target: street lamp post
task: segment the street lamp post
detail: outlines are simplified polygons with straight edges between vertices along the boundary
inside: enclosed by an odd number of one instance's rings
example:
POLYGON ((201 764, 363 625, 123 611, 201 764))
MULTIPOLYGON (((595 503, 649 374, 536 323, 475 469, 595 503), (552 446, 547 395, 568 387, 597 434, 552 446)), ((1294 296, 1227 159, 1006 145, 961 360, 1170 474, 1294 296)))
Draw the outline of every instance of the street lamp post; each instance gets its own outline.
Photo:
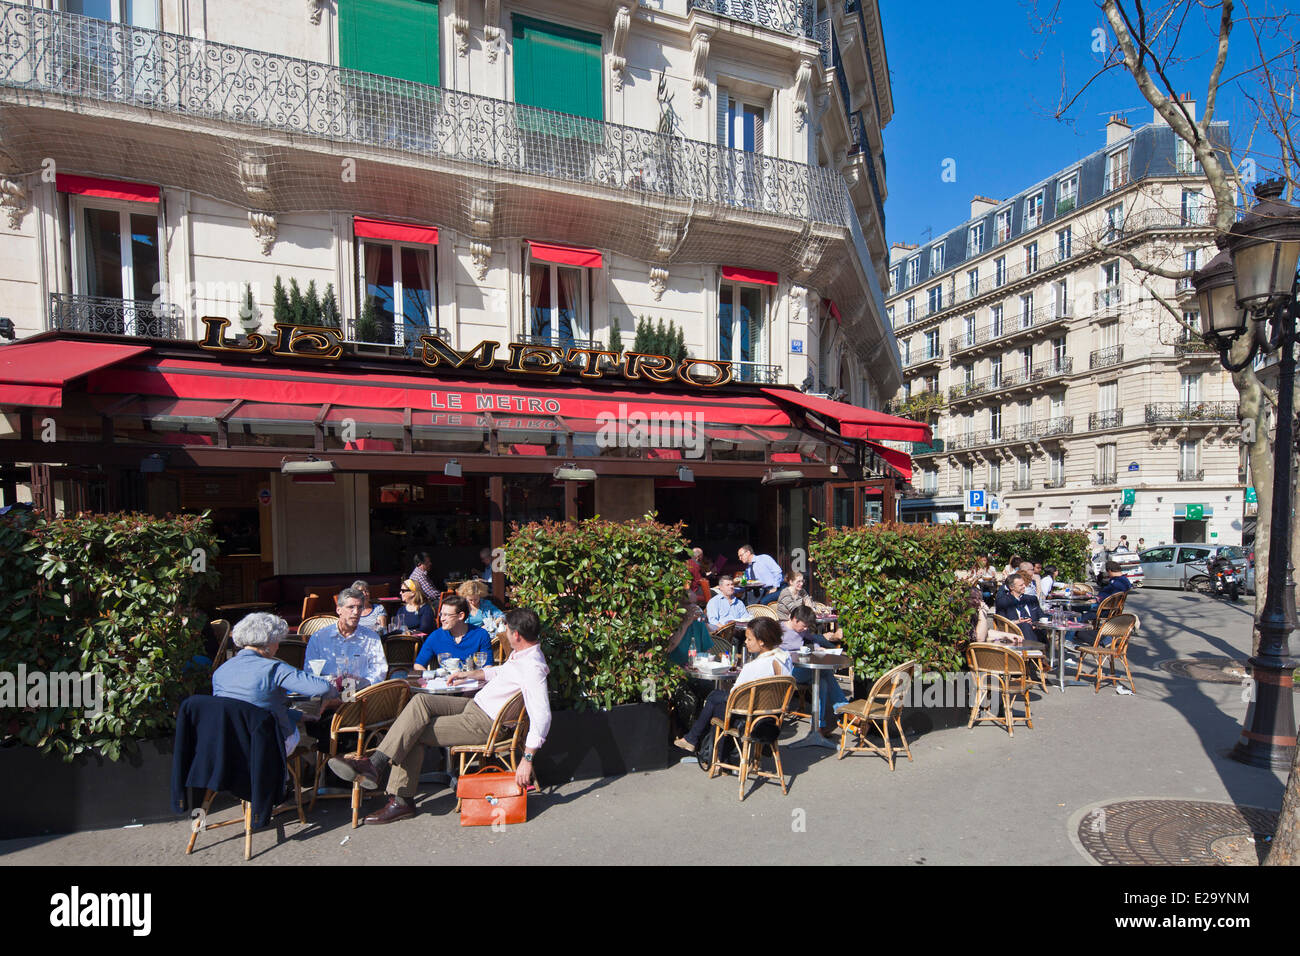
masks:
POLYGON ((1256 187, 1257 202, 1250 214, 1234 225, 1221 246, 1227 248, 1194 275, 1204 341, 1218 349, 1223 367, 1237 372, 1261 355, 1279 351, 1279 376, 1267 588, 1264 607, 1257 624, 1261 639, 1259 653, 1249 659, 1255 691, 1245 717, 1241 736, 1230 756, 1253 766, 1285 770, 1291 766, 1296 746, 1296 727, 1293 700, 1293 673, 1300 661, 1290 656, 1289 639, 1295 624, 1295 589, 1289 555, 1293 504, 1292 481, 1296 323, 1300 294, 1297 260, 1300 256, 1300 209, 1281 202, 1282 180, 1271 180, 1256 187), (1228 357, 1230 348, 1243 334, 1251 337, 1250 353, 1235 365, 1228 357))

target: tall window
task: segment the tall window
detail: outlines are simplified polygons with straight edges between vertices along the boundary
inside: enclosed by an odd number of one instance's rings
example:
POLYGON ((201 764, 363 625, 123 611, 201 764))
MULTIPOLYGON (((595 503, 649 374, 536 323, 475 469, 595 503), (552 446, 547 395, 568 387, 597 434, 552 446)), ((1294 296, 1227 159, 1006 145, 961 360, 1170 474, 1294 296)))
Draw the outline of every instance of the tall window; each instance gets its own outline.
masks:
POLYGON ((748 204, 756 201, 760 193, 761 170, 756 157, 765 154, 765 108, 762 103, 745 100, 719 87, 717 103, 718 115, 718 142, 734 152, 723 157, 724 173, 729 181, 727 186, 737 201, 748 204))
POLYGON ((1057 259, 1062 261, 1069 258, 1072 253, 1072 228, 1068 226, 1056 232, 1057 246, 1057 259))
POLYGON ((979 275, 979 270, 976 268, 967 271, 967 277, 968 297, 973 297, 978 293, 979 275))
POLYGON ((1129 182, 1129 148, 1125 147, 1107 155, 1105 171, 1105 185, 1108 192, 1122 187, 1129 182))
POLYGON ((906 323, 911 324, 915 322, 916 318, 915 300, 912 298, 908 298, 905 302, 906 323))
POLYGON ((1052 355, 1054 370, 1058 372, 1063 370, 1065 360, 1067 356, 1067 336, 1060 336, 1052 339, 1052 355))
POLYGON ((1181 195, 1181 220, 1183 225, 1191 226, 1207 224, 1207 220, 1205 198, 1201 192, 1196 190, 1183 189, 1181 195))
POLYGON ((1053 484, 1060 485, 1064 480, 1064 453, 1060 451, 1052 451, 1049 456, 1049 479, 1053 484))
POLYGON ((1100 385, 1098 391, 1098 409, 1102 412, 1115 411, 1118 407, 1118 382, 1108 382, 1100 385))
POLYGON ((529 270, 529 289, 530 321, 528 334, 554 346, 569 348, 575 340, 590 340, 589 301, 589 269, 532 261, 529 270))
POLYGON ((1200 175, 1199 165, 1195 159, 1194 152, 1191 145, 1178 136, 1175 140, 1175 168, 1177 173, 1181 175, 1200 175))
POLYGON ((719 305, 719 359, 724 361, 761 363, 765 361, 766 337, 764 333, 766 316, 764 287, 726 282, 721 285, 719 305))
POLYGON ((1198 404, 1201 400, 1201 373, 1182 373, 1180 384, 1180 393, 1182 402, 1187 405, 1198 404))
POLYGON ((1043 218, 1044 192, 1040 191, 1025 199, 1025 228, 1029 229, 1041 225, 1043 218))
POLYGON ((887 322, 891 328, 895 327, 895 308, 892 304, 886 307, 887 317, 887 322))
POLYGON ((942 309, 942 285, 931 287, 927 292, 928 315, 932 315, 942 309))
POLYGON ((966 490, 974 488, 973 467, 971 464, 967 463, 962 465, 962 489, 966 490))
MULTIPOLYGON (((997 492, 1001 490, 1002 480, 1002 470, 1000 462, 995 461, 989 464, 989 490, 993 492, 997 492)), ((1000 418, 1000 409, 999 411, 999 420, 1000 418)))
POLYGON ((939 329, 933 329, 926 332, 925 351, 925 359, 932 359, 939 356, 939 329))
POLYGON ((1063 392, 1058 392, 1051 395, 1049 401, 1049 418, 1053 421, 1059 421, 1065 417, 1065 396, 1063 392))
POLYGON ((1116 474, 1116 445, 1112 443, 1098 445, 1098 452, 1097 465, 1099 478, 1113 480, 1116 474))
POLYGON ((890 273, 891 277, 891 292, 898 292, 902 287, 902 265, 892 268, 890 273))
POLYGON ((1003 358, 1000 354, 992 357, 990 366, 991 370, 990 379, 992 387, 996 388, 1002 383, 1003 363, 1003 358))
MULTIPOLYGON (((603 120, 602 41, 600 35, 515 14, 512 18, 512 51, 514 98, 517 103, 594 120, 603 120)), ((572 136, 580 131, 574 128, 552 127, 556 121, 548 117, 540 131, 572 136)), ((529 116, 529 122, 543 118, 529 116)), ((376 27, 383 28, 382 20, 376 27)))
POLYGON ((1024 255, 1025 275, 1034 274, 1038 269, 1038 245, 1036 241, 1028 244, 1024 247, 1024 255))
POLYGON ((1004 256, 996 259, 994 263, 995 275, 995 287, 1000 287, 1006 283, 1006 261, 1004 256))
POLYGON ((991 317, 990 326, 990 334, 991 338, 998 338, 1003 334, 1004 328, 1004 307, 1001 303, 991 306, 990 313, 991 317))
POLYGON ((1021 370, 1022 375, 1027 379, 1032 369, 1033 357, 1033 351, 1032 346, 1024 346, 1019 351, 1021 370))
POLYGON ((1179 340, 1185 342, 1192 341, 1198 339, 1193 329, 1200 329, 1200 317, 1199 310, 1185 310, 1182 314, 1184 326, 1180 331, 1179 340))
POLYGON ((907 273, 907 282, 909 287, 915 284, 919 280, 920 256, 914 256, 906 263, 907 273))
POLYGON ((995 219, 996 241, 999 244, 1008 241, 1011 235, 1012 209, 1008 208, 997 212, 995 219))
POLYGON ((976 316, 972 314, 963 317, 963 327, 965 343, 967 347, 975 345, 976 333, 976 316))
POLYGON ((1020 328, 1025 329, 1030 328, 1033 324, 1033 293, 1028 293, 1020 296, 1020 328))
POLYGON ((968 257, 976 255, 983 251, 984 231, 984 224, 981 222, 969 227, 968 236, 967 253, 968 257))
POLYGON ((1017 465, 1017 485, 1022 490, 1027 490, 1031 482, 1031 460, 1026 458, 1017 457, 1016 461, 1017 465))
MULTIPOLYGON (((435 86, 439 84, 439 8, 436 0, 352 0, 338 5, 339 53, 341 67, 435 86)), ((516 87, 520 86, 516 70, 516 87)), ((518 102, 533 102, 520 98, 518 102)))
POLYGON ((994 439, 999 439, 1002 435, 1002 409, 1000 405, 995 405, 990 411, 990 437, 994 439))
POLYGON ((902 365, 907 367, 911 362, 911 338, 900 340, 900 357, 902 365))
POLYGON ((1057 189, 1057 197, 1056 214, 1061 215, 1074 209, 1077 204, 1079 175, 1075 173, 1059 181, 1057 189))
POLYGON ((1107 243, 1115 241, 1122 235, 1124 219, 1122 202, 1109 207, 1105 211, 1104 239, 1107 243))
POLYGON ((72 203, 73 230, 79 249, 76 291, 80 294, 111 301, 97 305, 89 331, 131 335, 163 335, 162 330, 150 331, 152 313, 149 308, 160 293, 159 227, 155 204, 117 202, 95 199, 84 203, 74 199, 72 203))
POLYGON ((1067 317, 1071 314, 1068 286, 1068 279, 1063 278, 1052 285, 1054 313, 1056 318, 1067 317))
POLYGON ((138 27, 154 29, 158 28, 158 8, 157 0, 65 0, 65 10, 70 13, 102 20, 127 24, 138 27))
POLYGON ((405 245, 384 240, 364 239, 359 242, 364 287, 359 309, 364 320, 354 327, 357 340, 401 345, 407 340, 413 341, 436 325, 436 292, 433 245, 405 245), (368 303, 372 308, 373 326, 365 322, 368 303))
POLYGON ((1185 440, 1179 442, 1179 464, 1181 477, 1188 480, 1193 480, 1199 476, 1199 450, 1200 444, 1199 440, 1185 440))
POLYGON ((930 257, 930 274, 933 276, 944 270, 944 246, 940 244, 931 248, 930 257))

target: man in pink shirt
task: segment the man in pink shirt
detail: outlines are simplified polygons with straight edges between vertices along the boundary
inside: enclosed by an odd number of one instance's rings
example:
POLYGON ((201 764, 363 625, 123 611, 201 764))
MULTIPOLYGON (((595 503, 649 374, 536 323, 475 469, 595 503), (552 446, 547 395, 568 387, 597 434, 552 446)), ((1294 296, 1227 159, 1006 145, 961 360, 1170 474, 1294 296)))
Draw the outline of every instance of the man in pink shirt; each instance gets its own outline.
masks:
POLYGON ((522 691, 529 722, 524 754, 516 772, 516 782, 523 788, 533 783, 533 755, 543 745, 551 723, 547 681, 549 669, 540 646, 540 627, 537 615, 529 609, 515 609, 506 615, 507 634, 513 652, 504 665, 453 675, 448 681, 484 680, 486 686, 472 699, 445 695, 419 694, 411 699, 372 757, 346 756, 329 760, 331 769, 346 782, 359 778, 364 789, 376 789, 384 771, 390 769, 386 791, 391 799, 381 810, 365 818, 365 824, 385 824, 417 813, 412 802, 423 761, 425 746, 444 747, 486 743, 493 721, 514 694, 522 691))

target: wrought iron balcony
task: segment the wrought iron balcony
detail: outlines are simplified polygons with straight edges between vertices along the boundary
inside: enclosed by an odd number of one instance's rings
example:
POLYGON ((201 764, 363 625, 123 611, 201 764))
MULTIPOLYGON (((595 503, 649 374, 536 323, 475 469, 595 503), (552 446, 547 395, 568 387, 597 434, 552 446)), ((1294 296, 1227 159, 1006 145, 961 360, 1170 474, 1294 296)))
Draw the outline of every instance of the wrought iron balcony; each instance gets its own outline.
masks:
POLYGON ((1092 485, 1098 487, 1109 486, 1113 486, 1117 484, 1117 474, 1113 472, 1101 474, 1094 474, 1092 477, 1092 485))
POLYGON ((913 457, 918 456, 942 453, 945 449, 945 443, 943 439, 934 439, 931 443, 912 442, 910 452, 913 457))
POLYGON ((1119 306, 1123 301, 1123 289, 1120 285, 1104 288, 1094 293, 1094 310, 1098 311, 1119 306))
POLYGON ((1123 421, 1123 409, 1114 409, 1090 413, 1088 423, 1089 431, 1104 430, 1121 426, 1123 421))
POLYGON ((1003 318, 1000 322, 992 323, 950 338, 949 349, 954 354, 983 346, 998 341, 1012 339, 1026 333, 1041 332, 1069 319, 1072 314, 1071 303, 1061 303, 1042 307, 1027 314, 1003 318))
POLYGON ((543 334, 520 333, 512 336, 512 341, 524 344, 555 347, 566 349, 570 348, 604 350, 605 344, 597 340, 574 338, 572 336, 543 334))
POLYGON ((942 345, 936 345, 933 349, 920 349, 916 355, 909 355, 908 360, 903 364, 909 368, 925 364, 943 359, 944 349, 942 345))
POLYGON ((370 324, 354 319, 348 319, 345 324, 345 340, 356 343, 407 347, 408 351, 413 351, 421 336, 427 334, 435 335, 450 343, 452 334, 446 329, 441 327, 433 327, 420 323, 383 317, 370 324))
POLYGON ((1205 473, 1204 469, 1191 469, 1179 468, 1176 479, 1180 482, 1185 482, 1200 481, 1204 479, 1205 473))
MULTIPOLYGON (((782 367, 778 365, 761 364, 752 362, 732 362, 733 374, 736 381, 766 384, 781 384, 784 371, 782 367)), ((604 348, 597 344, 589 347, 604 348)))
POLYGON ((1012 491, 1029 491, 1033 489, 1033 483, 1031 479, 1017 479, 1012 482, 1012 491))
POLYGON ((992 375, 950 387, 949 392, 949 399, 954 402, 1046 381, 1072 373, 1072 357, 1063 356, 1033 366, 1027 369, 1013 370, 992 375))
POLYGON ((698 9, 776 31, 787 35, 814 38, 815 13, 814 4, 805 0, 689 0, 688 9, 698 9))
POLYGON ((1064 477, 1058 477, 1056 478, 1050 478, 1044 481, 1043 487, 1046 489, 1058 489, 1065 486, 1066 482, 1064 477))
POLYGON ((1123 360, 1123 345, 1119 345, 1091 351, 1089 369, 1097 369, 1120 364, 1123 360))
POLYGON ((831 69, 831 47, 834 32, 832 18, 828 17, 816 22, 814 30, 814 38, 820 45, 820 57, 824 69, 831 69))
POLYGON ((1001 427, 995 430, 978 431, 948 438, 948 451, 955 451, 987 446, 1028 441, 1039 441, 1073 433, 1073 417, 1059 417, 1001 427))
POLYGON ((54 330, 98 333, 147 338, 177 340, 186 338, 183 317, 180 308, 151 300, 131 300, 52 293, 49 304, 49 329, 54 330))
MULTIPOLYGON (((834 170, 721 147, 660 132, 604 122, 281 55, 11 3, 0 3, 0 86, 132 106, 160 113, 153 123, 173 117, 284 132, 323 142, 375 147, 497 171, 508 171, 675 200, 727 207, 849 228, 847 186, 834 170)), ((754 16, 782 22, 778 2, 727 3, 728 8, 756 10, 754 16)), ((804 30, 806 5, 789 3, 786 18, 804 30)))
POLYGON ((1238 403, 1232 401, 1222 402, 1157 403, 1145 405, 1145 419, 1147 424, 1198 422, 1203 423, 1234 423, 1238 421, 1238 403))

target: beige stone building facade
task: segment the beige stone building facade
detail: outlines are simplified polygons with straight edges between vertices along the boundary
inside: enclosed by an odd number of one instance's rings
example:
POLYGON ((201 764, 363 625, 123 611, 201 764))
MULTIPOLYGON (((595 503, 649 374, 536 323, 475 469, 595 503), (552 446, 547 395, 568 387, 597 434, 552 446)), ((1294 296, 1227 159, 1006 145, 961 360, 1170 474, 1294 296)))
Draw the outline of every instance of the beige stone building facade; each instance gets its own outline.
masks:
MULTIPOLYGON (((1004 201, 975 197, 970 220, 921 247, 894 244, 887 312, 899 341, 905 381, 892 409, 937 422, 933 446, 912 446, 916 468, 911 497, 903 503, 904 520, 995 521, 998 528, 1084 528, 1113 543, 1126 534, 1131 545, 1183 541, 1240 544, 1245 511, 1244 462, 1239 437, 1236 391, 1213 353, 1185 329, 1198 323, 1189 281, 1151 277, 1139 271, 1127 255, 1172 270, 1201 266, 1213 252, 1211 194, 1190 153, 1159 118, 1136 129, 1112 116, 1103 148, 1004 201), (983 514, 967 509, 969 490, 982 490, 994 508, 983 514)), ((1214 127, 1226 143, 1227 125, 1214 127)))

